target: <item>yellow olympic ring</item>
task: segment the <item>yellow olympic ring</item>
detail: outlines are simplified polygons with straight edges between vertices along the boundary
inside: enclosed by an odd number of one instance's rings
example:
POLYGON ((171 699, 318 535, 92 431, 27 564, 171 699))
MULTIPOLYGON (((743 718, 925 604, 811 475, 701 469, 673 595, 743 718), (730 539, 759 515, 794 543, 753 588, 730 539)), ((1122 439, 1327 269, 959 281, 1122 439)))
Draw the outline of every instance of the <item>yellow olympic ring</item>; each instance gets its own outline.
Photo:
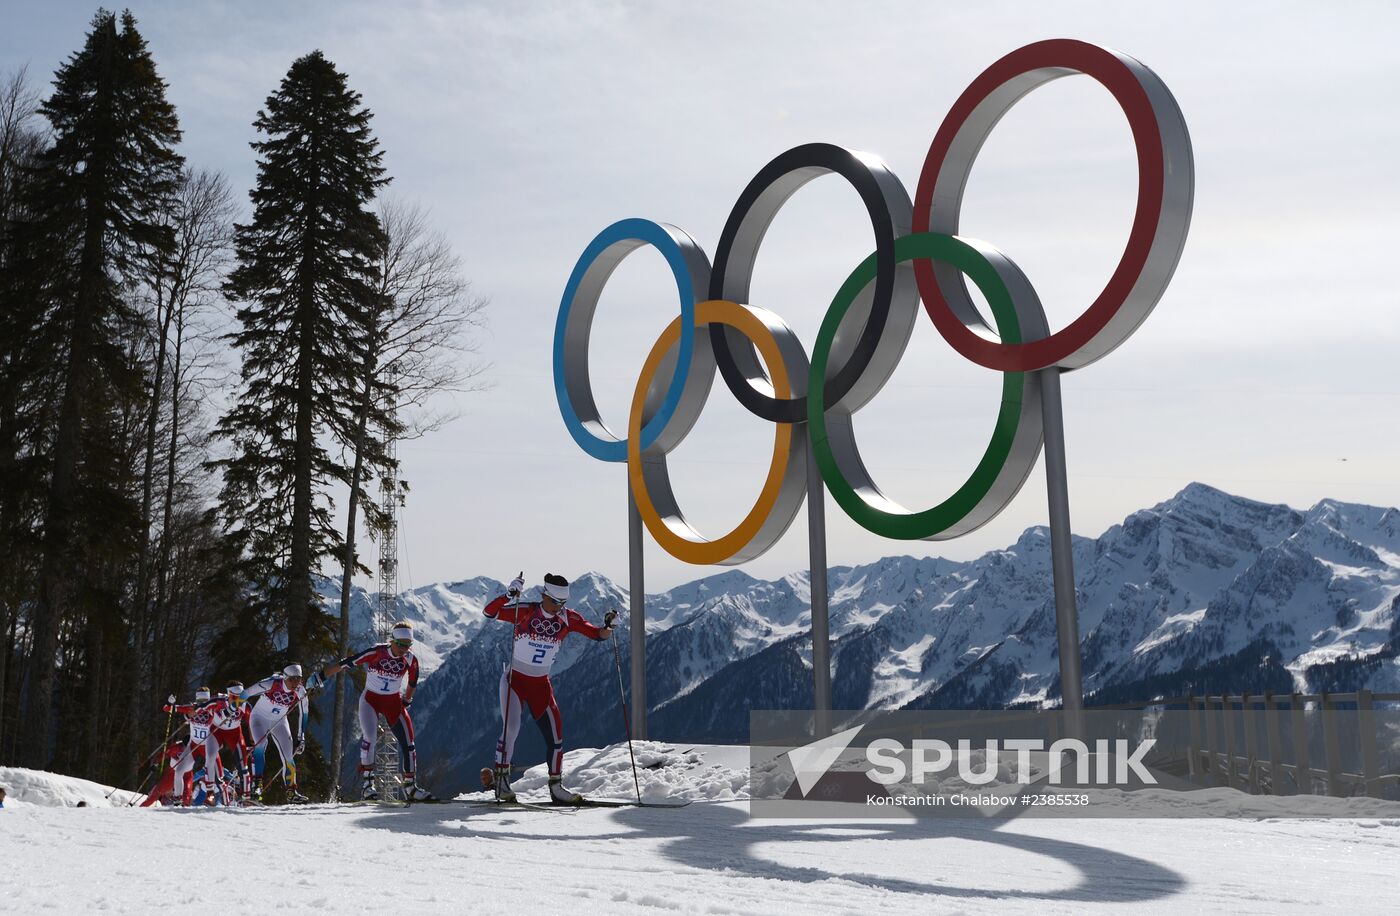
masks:
MULTIPOLYGON (((641 520, 661 547, 671 555, 687 563, 699 565, 734 563, 744 547, 758 534, 778 500, 785 479, 793 444, 793 424, 775 423, 773 456, 759 499, 737 527, 714 541, 701 535, 678 513, 664 518, 653 504, 643 472, 643 460, 664 460, 664 451, 654 446, 644 451, 640 447, 647 389, 666 356, 681 337, 681 318, 677 318, 668 325, 652 348, 641 371, 632 400, 628 426, 627 447, 628 474, 641 520)), ((695 305, 695 328, 717 323, 735 328, 755 346, 767 369, 775 398, 784 399, 793 396, 787 369, 773 332, 752 308, 725 300, 706 300, 695 305)))

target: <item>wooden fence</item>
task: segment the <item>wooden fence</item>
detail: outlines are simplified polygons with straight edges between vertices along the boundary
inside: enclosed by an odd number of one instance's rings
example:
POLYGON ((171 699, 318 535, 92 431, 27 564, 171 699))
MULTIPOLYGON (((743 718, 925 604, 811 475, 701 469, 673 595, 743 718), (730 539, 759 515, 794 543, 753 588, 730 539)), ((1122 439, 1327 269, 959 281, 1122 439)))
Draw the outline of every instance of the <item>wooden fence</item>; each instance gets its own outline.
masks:
POLYGON ((1381 775, 1374 704, 1400 702, 1400 694, 1363 691, 1347 693, 1189 696, 1157 701, 1152 706, 1186 706, 1191 736, 1187 759, 1190 779, 1204 784, 1230 787, 1256 794, 1315 794, 1318 787, 1331 796, 1367 795, 1382 798, 1387 786, 1400 785, 1400 774, 1381 775), (1339 707, 1355 707, 1356 734, 1345 734, 1338 717, 1339 707), (1321 759, 1315 761, 1314 744, 1307 720, 1308 713, 1321 720, 1321 759), (1358 773, 1344 770, 1344 756, 1360 764, 1358 773))

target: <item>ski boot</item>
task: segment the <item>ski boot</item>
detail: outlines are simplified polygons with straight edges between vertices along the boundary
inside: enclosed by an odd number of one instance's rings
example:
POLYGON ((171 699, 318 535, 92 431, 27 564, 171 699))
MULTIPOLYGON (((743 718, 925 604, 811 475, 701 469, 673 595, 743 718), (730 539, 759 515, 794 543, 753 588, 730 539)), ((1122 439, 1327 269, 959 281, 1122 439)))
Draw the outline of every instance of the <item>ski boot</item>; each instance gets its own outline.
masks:
POLYGON ((558 806, 577 806, 582 804, 584 800, 581 795, 563 787, 562 782, 562 777, 551 775, 549 779, 550 804, 558 806))
POLYGON ((492 782, 496 795, 496 800, 502 802, 516 802, 516 796, 509 782, 511 768, 507 765, 496 767, 492 782))
POLYGON ((287 802, 294 804, 304 804, 309 802, 309 798, 298 791, 297 787, 289 785, 287 793, 287 802))
POLYGON ((436 798, 428 791, 418 786, 415 781, 411 779, 407 779, 404 783, 403 788, 405 800, 410 803, 419 802, 436 801, 436 798))
POLYGON ((361 800, 366 801, 379 801, 379 794, 373 779, 372 773, 367 772, 362 774, 361 800))

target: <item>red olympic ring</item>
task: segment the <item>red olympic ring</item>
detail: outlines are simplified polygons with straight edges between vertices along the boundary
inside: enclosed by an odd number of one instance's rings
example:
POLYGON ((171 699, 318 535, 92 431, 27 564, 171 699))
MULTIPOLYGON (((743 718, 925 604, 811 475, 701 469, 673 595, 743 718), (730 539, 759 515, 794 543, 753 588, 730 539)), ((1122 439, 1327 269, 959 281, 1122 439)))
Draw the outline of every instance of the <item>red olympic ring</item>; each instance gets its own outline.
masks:
POLYGON ((1003 57, 974 80, 953 105, 931 143, 918 184, 913 208, 913 231, 957 235, 962 195, 973 160, 990 130, 1010 106, 1040 84, 1076 72, 1095 78, 1113 95, 1127 117, 1135 142, 1139 171, 1136 211, 1129 236, 1119 264, 1094 302, 1066 327, 1044 339, 1009 345, 979 334, 973 328, 984 324, 968 297, 960 275, 925 258, 913 262, 917 286, 926 309, 938 331, 957 352, 981 366, 1000 371, 1033 371, 1051 366, 1072 370, 1089 364, 1121 344, 1146 317, 1165 288, 1179 256, 1190 217, 1193 174, 1189 138, 1178 107, 1156 75, 1132 58, 1080 41, 1059 38, 1028 45, 1003 57))

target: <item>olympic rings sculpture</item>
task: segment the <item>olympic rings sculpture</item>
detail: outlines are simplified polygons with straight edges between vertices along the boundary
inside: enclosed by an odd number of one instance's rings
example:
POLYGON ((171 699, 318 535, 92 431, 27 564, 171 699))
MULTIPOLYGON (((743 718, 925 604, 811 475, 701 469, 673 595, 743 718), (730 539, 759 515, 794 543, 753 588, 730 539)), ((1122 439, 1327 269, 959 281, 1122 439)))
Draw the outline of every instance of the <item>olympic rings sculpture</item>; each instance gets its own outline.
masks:
POLYGON ((722 231, 713 266, 696 240, 677 227, 639 219, 626 219, 603 229, 579 257, 564 291, 554 333, 554 387, 564 422, 580 448, 600 461, 625 462, 640 516, 653 537, 670 555, 694 564, 737 564, 760 556, 786 532, 806 497, 807 450, 794 426, 804 423, 823 482, 844 511, 865 528, 888 538, 942 540, 968 533, 994 518, 1016 495, 1034 466, 1043 442, 1039 371, 1082 369, 1123 343, 1149 315, 1171 279, 1189 229, 1194 187, 1192 149, 1184 119, 1172 95, 1155 73, 1131 57, 1084 42, 1059 38, 1022 47, 997 61, 968 85, 933 136, 912 203, 901 181, 873 155, 816 142, 788 150, 766 165, 742 192, 722 231), (1072 323, 1051 334, 1037 293, 1013 261, 988 243, 958 236, 962 195, 977 153, 999 119, 1025 94, 1048 81, 1075 73, 1088 75, 1108 89, 1127 117, 1136 148, 1139 182, 1134 219, 1122 256, 1102 291, 1072 323), (940 504, 915 512, 884 496, 860 457, 851 418, 886 384, 910 339, 920 300, 939 334, 965 359, 1003 373, 1001 402, 994 430, 980 461, 962 486, 940 504), (812 178, 838 174, 858 193, 869 215, 877 249, 854 269, 832 299, 810 357, 790 328, 773 312, 748 302, 750 281, 761 240, 783 204, 812 178), (718 538, 706 538, 687 522, 670 485, 666 456, 689 432, 707 401, 716 371, 743 407, 775 424, 773 453, 762 492, 738 526, 718 538), (591 324, 604 284, 623 258, 644 245, 661 252, 674 276, 680 312, 651 349, 634 390, 625 438, 616 436, 604 422, 594 401, 587 367, 591 324), (965 276, 978 287, 993 313, 989 327, 968 293, 965 276))

